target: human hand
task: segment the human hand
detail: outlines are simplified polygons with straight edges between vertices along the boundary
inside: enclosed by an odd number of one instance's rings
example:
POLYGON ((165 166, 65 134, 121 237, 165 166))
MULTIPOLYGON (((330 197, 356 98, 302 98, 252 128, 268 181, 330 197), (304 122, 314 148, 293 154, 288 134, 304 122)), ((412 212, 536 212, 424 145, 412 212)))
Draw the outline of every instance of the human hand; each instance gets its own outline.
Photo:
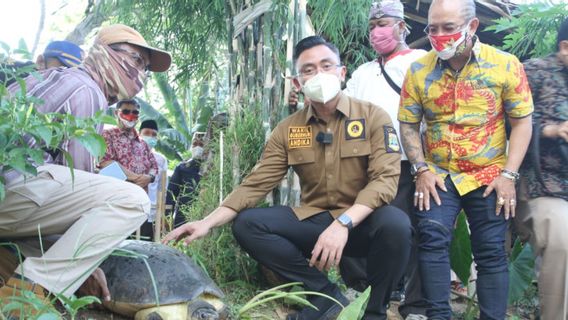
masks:
POLYGON ((414 206, 419 208, 420 211, 426 210, 426 211, 430 210, 430 196, 434 199, 435 203, 439 206, 442 204, 437 191, 436 186, 445 192, 447 192, 443 179, 438 176, 429 170, 425 170, 424 172, 419 172, 415 183, 416 185, 414 197, 414 206))
POLYGON ((288 96, 288 105, 293 106, 297 106, 299 99, 299 89, 298 89, 294 86, 292 86, 288 96))
POLYGON ((543 128, 543 134, 545 137, 552 138, 560 138, 567 142, 568 142, 568 121, 563 122, 563 123, 555 125, 548 125, 543 128))
POLYGON ((497 196, 496 213, 497 217, 500 213, 502 208, 504 209, 504 213, 506 221, 510 216, 511 218, 515 217, 516 199, 516 194, 515 185, 513 181, 500 175, 496 178, 493 181, 486 189, 482 197, 486 197, 494 190, 497 196))
POLYGON ((141 175, 136 175, 132 178, 132 182, 139 186, 143 188, 145 188, 151 183, 151 179, 150 175, 139 174, 141 175))
POLYGON ((99 298, 103 301, 108 302, 112 299, 107 284, 106 276, 101 268, 96 268, 94 271, 80 287, 78 290, 79 296, 94 296, 99 298))
POLYGON ((335 220, 332 224, 325 229, 320 235, 312 251, 312 255, 309 264, 311 266, 316 266, 317 269, 321 271, 325 268, 327 270, 334 266, 337 266, 342 256, 342 252, 348 240, 348 229, 335 220), (317 261, 319 257, 319 262, 317 261))
POLYGON ((197 220, 199 221, 189 222, 175 229, 169 233, 163 238, 162 243, 167 244, 170 240, 178 241, 185 237, 184 243, 187 245, 194 240, 198 239, 203 237, 209 233, 211 228, 208 223, 203 220, 197 220))

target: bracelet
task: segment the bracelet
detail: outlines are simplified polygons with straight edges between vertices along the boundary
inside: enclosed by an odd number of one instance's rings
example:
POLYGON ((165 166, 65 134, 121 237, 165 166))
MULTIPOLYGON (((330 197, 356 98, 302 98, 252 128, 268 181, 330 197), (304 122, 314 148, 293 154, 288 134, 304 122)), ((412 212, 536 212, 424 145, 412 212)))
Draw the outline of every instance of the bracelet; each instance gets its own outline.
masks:
POLYGON ((413 178, 413 182, 416 182, 417 178, 422 174, 425 172, 429 171, 431 170, 427 167, 423 167, 424 169, 419 171, 415 174, 413 178))
POLYGON ((501 176, 503 176, 503 177, 513 181, 513 182, 517 182, 518 181, 520 177, 519 173, 510 170, 504 169, 502 169, 501 172, 501 176))

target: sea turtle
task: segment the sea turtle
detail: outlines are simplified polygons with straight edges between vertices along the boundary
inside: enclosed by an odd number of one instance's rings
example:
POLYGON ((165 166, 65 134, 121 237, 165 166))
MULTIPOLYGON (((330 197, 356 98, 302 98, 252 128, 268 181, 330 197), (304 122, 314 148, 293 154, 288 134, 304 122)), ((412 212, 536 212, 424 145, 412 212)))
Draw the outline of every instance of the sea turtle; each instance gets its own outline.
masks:
POLYGON ((182 252, 162 244, 142 241, 126 240, 124 244, 103 262, 100 266, 105 273, 112 300, 104 305, 112 311, 139 320, 157 320, 161 319, 190 320, 217 320, 226 318, 226 307, 222 301, 223 293, 193 260, 182 252))

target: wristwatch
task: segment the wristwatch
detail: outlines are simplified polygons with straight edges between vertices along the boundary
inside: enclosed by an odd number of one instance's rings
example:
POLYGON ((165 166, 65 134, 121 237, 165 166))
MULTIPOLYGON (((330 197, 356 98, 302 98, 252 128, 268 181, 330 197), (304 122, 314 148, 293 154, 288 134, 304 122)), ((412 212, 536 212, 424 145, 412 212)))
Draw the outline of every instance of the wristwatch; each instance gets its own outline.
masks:
POLYGON ((428 167, 427 163, 423 162, 419 162, 415 164, 412 164, 410 171, 411 175, 415 176, 419 171, 421 168, 428 167))
POLYGON ((347 228, 349 231, 353 229, 353 226, 351 218, 346 214, 344 213, 337 218, 337 220, 342 226, 347 227, 347 228))

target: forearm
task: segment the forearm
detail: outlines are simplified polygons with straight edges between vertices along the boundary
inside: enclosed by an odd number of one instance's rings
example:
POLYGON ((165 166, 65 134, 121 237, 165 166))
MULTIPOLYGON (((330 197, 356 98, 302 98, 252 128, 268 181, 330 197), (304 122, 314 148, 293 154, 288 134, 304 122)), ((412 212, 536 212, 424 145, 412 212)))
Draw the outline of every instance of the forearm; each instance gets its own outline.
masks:
POLYGON ((505 165, 505 169, 517 172, 523 160, 529 144, 530 142, 532 131, 532 122, 531 115, 527 117, 518 119, 510 118, 511 128, 512 128, 509 142, 509 146, 507 160, 505 165))
POLYGON ((354 226, 358 225, 368 217, 373 211, 374 210, 364 205, 358 204, 354 204, 354 205, 347 209, 344 213, 350 217, 354 226))
POLYGON ((420 135, 420 123, 406 123, 400 122, 400 128, 401 138, 404 149, 410 163, 414 164, 425 161, 420 135))
POLYGON ((221 226, 232 221, 237 216, 237 212, 230 208, 226 207, 220 206, 202 220, 207 223, 210 228, 217 227, 221 226))

